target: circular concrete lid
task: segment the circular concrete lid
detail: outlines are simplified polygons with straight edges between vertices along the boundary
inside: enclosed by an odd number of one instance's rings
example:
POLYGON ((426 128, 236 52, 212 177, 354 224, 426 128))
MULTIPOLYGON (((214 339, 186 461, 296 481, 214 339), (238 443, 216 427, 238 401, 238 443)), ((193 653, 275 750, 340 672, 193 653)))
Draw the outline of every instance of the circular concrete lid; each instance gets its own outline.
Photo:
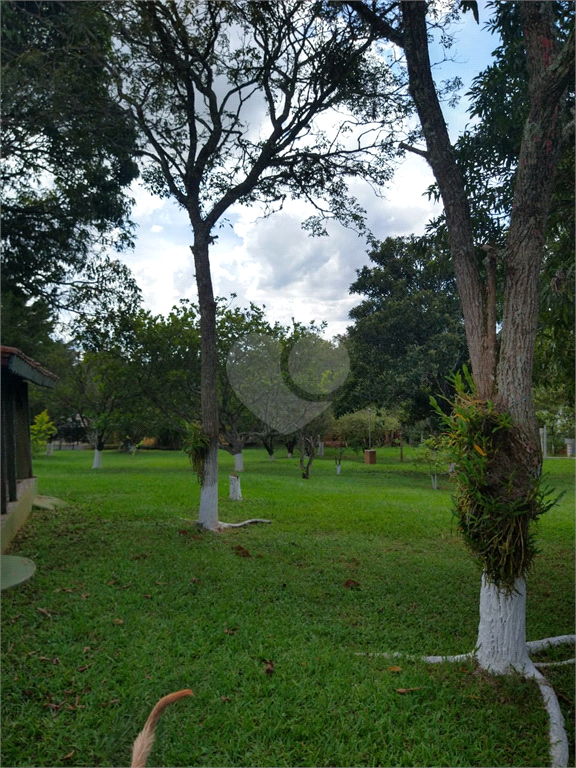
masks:
POLYGON ((36 569, 36 565, 32 560, 23 557, 6 555, 0 555, 1 572, 0 579, 0 588, 4 590, 11 587, 16 586, 30 579, 33 575, 36 569))

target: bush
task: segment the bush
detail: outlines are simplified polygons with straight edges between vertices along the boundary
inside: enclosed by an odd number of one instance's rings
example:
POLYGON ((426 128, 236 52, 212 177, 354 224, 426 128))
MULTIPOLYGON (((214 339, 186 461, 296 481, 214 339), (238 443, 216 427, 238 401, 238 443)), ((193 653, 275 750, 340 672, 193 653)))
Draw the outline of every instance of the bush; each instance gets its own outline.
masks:
POLYGON ((50 419, 47 410, 36 415, 33 423, 30 427, 30 431, 32 450, 34 455, 38 455, 45 452, 47 444, 51 437, 55 435, 58 430, 50 419))

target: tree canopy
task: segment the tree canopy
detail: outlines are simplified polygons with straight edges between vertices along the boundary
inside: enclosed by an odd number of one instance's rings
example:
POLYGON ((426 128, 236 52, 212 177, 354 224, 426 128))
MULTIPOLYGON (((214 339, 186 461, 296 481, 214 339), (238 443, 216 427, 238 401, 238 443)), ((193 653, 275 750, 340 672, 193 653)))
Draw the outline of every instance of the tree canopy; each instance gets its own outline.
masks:
MULTIPOLYGON (((62 308, 79 310, 95 299, 98 306, 111 301, 134 305, 140 293, 126 265, 103 252, 108 248, 126 249, 132 242, 133 227, 129 219, 131 200, 126 190, 137 175, 135 129, 109 94, 109 80, 103 63, 111 49, 110 29, 98 3, 68 2, 5 2, 2 9, 2 200, 3 217, 2 290, 23 308, 39 302, 54 315, 62 308)), ((4 334, 12 335, 9 325, 4 334)))
POLYGON ((374 266, 366 266, 357 271, 358 276, 349 292, 364 295, 363 301, 349 312, 355 324, 348 328, 347 338, 351 359, 351 376, 337 402, 337 413, 357 410, 373 403, 388 408, 403 405, 409 422, 424 419, 430 414, 429 396, 438 392, 448 392, 446 377, 460 367, 467 359, 463 319, 450 255, 440 238, 412 236, 408 238, 388 238, 380 243, 374 243, 368 254, 374 266))

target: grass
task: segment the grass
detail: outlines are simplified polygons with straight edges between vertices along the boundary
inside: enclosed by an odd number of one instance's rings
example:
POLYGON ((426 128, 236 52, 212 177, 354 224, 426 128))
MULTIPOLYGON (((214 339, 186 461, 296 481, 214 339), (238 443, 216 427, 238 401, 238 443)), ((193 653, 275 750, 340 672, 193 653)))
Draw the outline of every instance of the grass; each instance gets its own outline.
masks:
MULTIPOLYGON (((241 503, 227 500, 227 475, 233 468, 233 457, 221 453, 220 519, 229 522, 264 516, 274 523, 213 534, 196 529, 199 488, 183 453, 104 454, 103 469, 92 471, 90 452, 63 452, 35 461, 41 493, 65 499, 70 506, 53 512, 35 511, 9 551, 34 559, 38 571, 29 583, 2 594, 2 764, 14 766, 128 766, 131 746, 154 703, 166 693, 190 686, 195 698, 180 701, 164 714, 149 765, 273 766, 531 766, 548 764, 547 719, 537 687, 521 679, 480 675, 472 663, 436 665, 355 655, 359 652, 398 651, 417 654, 455 654, 473 649, 478 623, 479 574, 456 533, 450 510, 450 485, 444 480, 435 492, 424 469, 399 461, 396 449, 379 449, 377 465, 365 465, 352 454, 337 477, 333 457, 315 460, 309 481, 301 479, 297 459, 281 458, 270 464, 264 450, 246 451, 241 503), (274 673, 265 674, 266 661, 274 662, 274 673), (251 557, 239 557, 238 545, 249 551, 251 557)), ((573 461, 548 460, 549 482, 567 494, 539 524, 541 553, 528 580, 527 639, 573 633, 574 595, 573 461)), ((546 673, 559 693, 573 744, 573 667, 561 667, 546 673)), ((566 659, 573 649, 559 648, 547 656, 566 659)))

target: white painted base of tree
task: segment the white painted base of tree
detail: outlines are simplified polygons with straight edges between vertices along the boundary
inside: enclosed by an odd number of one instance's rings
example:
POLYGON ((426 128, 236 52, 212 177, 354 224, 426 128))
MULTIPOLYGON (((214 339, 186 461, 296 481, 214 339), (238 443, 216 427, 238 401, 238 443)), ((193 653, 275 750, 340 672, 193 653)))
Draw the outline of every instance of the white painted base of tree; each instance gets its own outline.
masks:
POLYGON ((274 454, 269 454, 269 461, 272 462, 276 459, 275 458, 274 454))
POLYGON ((337 465, 336 468, 336 474, 339 475, 341 474, 341 465, 337 465))
POLYGON ((241 487, 240 478, 235 475, 229 475, 229 498, 232 500, 242 500, 241 487))
POLYGON ((241 452, 234 455, 235 466, 234 468, 236 472, 239 472, 244 470, 243 461, 243 453, 241 452))
POLYGON ((54 449, 54 445, 53 442, 48 442, 46 448, 46 456, 53 456, 54 449))
POLYGON ((509 674, 515 672, 534 680, 538 684, 549 719, 549 735, 551 768, 566 768, 569 756, 568 741, 563 718, 555 691, 536 667, 553 666, 574 663, 574 659, 562 662, 535 663, 530 659, 529 652, 536 652, 551 646, 576 642, 576 635, 565 635, 525 642, 525 623, 526 591, 524 579, 517 580, 514 593, 508 594, 491 585, 483 573, 480 600, 480 618, 477 647, 473 652, 452 656, 413 656, 399 652, 387 653, 359 653, 355 655, 378 656, 389 658, 410 658, 428 663, 459 662, 469 659, 475 659, 479 667, 492 674, 509 674))
POLYGON ((92 469, 96 469, 101 468, 102 464, 102 451, 95 449, 93 462, 92 469))

